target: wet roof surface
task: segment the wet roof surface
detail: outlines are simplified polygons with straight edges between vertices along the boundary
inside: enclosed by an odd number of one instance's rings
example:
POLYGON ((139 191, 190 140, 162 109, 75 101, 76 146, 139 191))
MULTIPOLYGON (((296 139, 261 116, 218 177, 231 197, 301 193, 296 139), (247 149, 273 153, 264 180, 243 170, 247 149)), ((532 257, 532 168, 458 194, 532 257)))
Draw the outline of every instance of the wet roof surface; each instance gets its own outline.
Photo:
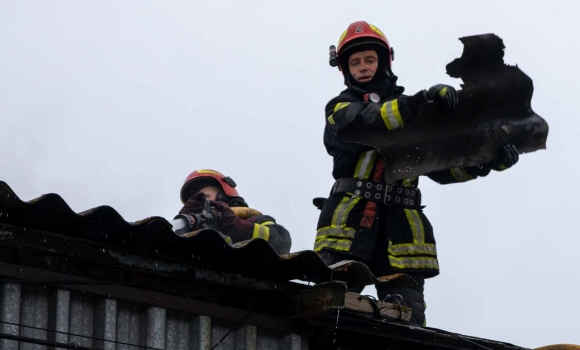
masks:
POLYGON ((201 259, 206 263, 232 270, 278 280, 289 280, 296 279, 315 282, 338 280, 346 282, 349 286, 368 285, 386 282, 405 284, 414 283, 410 277, 403 275, 395 275, 376 278, 364 264, 355 261, 343 262, 328 267, 314 251, 302 251, 279 256, 266 241, 259 239, 241 242, 229 245, 216 230, 202 230, 193 236, 185 238, 175 234, 170 223, 162 217, 151 217, 135 222, 127 222, 113 207, 101 206, 76 214, 58 194, 46 194, 26 202, 21 200, 5 182, 0 181, 0 224, 33 229, 134 250, 155 251, 160 254, 167 256, 195 262, 201 259))
MULTIPOLYGON (((0 230, 7 230, 26 239, 33 231, 48 237, 75 237, 66 243, 70 245, 89 242, 124 248, 128 250, 155 251, 160 254, 194 263, 202 261, 204 265, 211 264, 240 274, 255 275, 268 279, 285 281, 297 279, 318 283, 333 280, 347 282, 350 286, 380 283, 396 283, 401 286, 415 283, 408 275, 400 274, 376 278, 363 263, 345 260, 328 268, 314 251, 303 251, 280 256, 264 240, 258 239, 230 245, 215 230, 204 230, 191 237, 185 238, 174 233, 169 222, 160 217, 152 217, 132 223, 125 221, 116 210, 108 206, 102 206, 79 213, 73 212, 66 202, 57 194, 47 194, 27 202, 20 200, 5 182, 0 181, 0 230)), ((346 339, 352 338, 357 344, 369 336, 378 336, 414 342, 419 341, 427 346, 475 349, 481 348, 518 350, 523 348, 506 343, 464 336, 439 330, 416 327, 384 320, 377 320, 371 315, 358 319, 361 315, 341 318, 340 325, 336 323, 336 316, 330 314, 324 317, 309 320, 307 324, 315 326, 327 326, 325 319, 332 328, 339 326, 346 339), (366 337, 355 336, 360 333, 366 333, 366 337)))

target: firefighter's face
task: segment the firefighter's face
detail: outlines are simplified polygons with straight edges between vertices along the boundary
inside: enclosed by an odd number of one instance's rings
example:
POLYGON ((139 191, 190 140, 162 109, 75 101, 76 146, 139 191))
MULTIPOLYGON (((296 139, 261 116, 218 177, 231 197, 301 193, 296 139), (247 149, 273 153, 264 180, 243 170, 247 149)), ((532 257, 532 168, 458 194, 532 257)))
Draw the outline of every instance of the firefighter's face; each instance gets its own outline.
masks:
POLYGON ((350 73, 357 82, 362 83, 370 82, 374 76, 378 68, 378 57, 377 53, 373 50, 367 50, 354 53, 349 58, 348 64, 350 73))
POLYGON ((219 188, 215 186, 208 186, 203 188, 198 192, 204 193, 209 200, 211 200, 215 201, 219 192, 219 188))

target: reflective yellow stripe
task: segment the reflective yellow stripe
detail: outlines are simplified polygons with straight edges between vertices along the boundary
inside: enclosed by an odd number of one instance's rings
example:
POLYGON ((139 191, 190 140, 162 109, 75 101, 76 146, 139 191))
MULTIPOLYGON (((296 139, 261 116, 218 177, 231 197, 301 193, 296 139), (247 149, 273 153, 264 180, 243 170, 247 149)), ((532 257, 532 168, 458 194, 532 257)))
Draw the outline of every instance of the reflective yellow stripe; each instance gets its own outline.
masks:
POLYGON ((356 229, 345 227, 347 219, 354 206, 362 199, 358 196, 352 197, 344 197, 335 210, 330 227, 324 227, 317 230, 317 236, 315 242, 314 250, 319 251, 324 248, 328 248, 341 251, 349 251, 356 232, 356 229))
POLYGON ((331 221, 331 226, 335 227, 339 226, 337 224, 338 218, 341 214, 343 209, 346 205, 346 203, 352 198, 350 197, 344 197, 339 204, 335 210, 331 221))
POLYGON ((428 257, 396 257, 389 255, 390 265, 394 267, 403 269, 408 268, 415 268, 434 269, 438 270, 439 266, 436 258, 428 257))
POLYGON ((206 169, 203 169, 196 171, 201 174, 208 174, 221 175, 221 174, 215 171, 206 169))
POLYGON ((335 237, 348 238, 353 239, 355 235, 356 231, 354 228, 343 227, 339 228, 335 227, 323 227, 317 230, 316 241, 323 239, 327 239, 330 237, 335 237))
POLYGON ((339 102, 341 103, 337 103, 334 109, 334 112, 338 112, 337 111, 346 107, 352 103, 350 102, 339 102))
POLYGON ((443 89, 439 90, 438 94, 439 94, 440 97, 445 97, 446 94, 448 90, 448 88, 446 85, 443 89))
MULTIPOLYGON (((340 102, 342 103, 338 103, 335 105, 334 112, 335 112, 348 106, 351 102, 340 102)), ((327 119, 330 125, 331 124, 336 124, 336 123, 333 117, 334 114, 331 114, 327 119)))
POLYGON ((371 24, 369 24, 370 28, 378 34, 385 38, 386 41, 386 37, 382 31, 375 26, 371 24))
POLYGON ((380 110, 381 116, 385 124, 389 130, 393 130, 398 128, 404 125, 404 122, 401 115, 399 111, 398 102, 397 98, 396 100, 385 102, 380 110))
POLYGON ((334 250, 343 251, 349 251, 352 241, 348 239, 335 239, 329 238, 327 239, 321 239, 315 242, 314 251, 318 252, 324 248, 329 248, 334 250))
POLYGON ((345 227, 347 218, 355 205, 362 199, 358 196, 354 196, 352 197, 344 197, 335 210, 331 223, 331 227, 345 227))
POLYGON ((232 243, 233 245, 233 242, 231 238, 232 237, 226 236, 225 239, 226 242, 231 245, 232 243))
POLYGON ((348 30, 348 29, 344 31, 340 37, 338 42, 338 46, 340 46, 341 42, 343 41, 347 34, 348 30))
POLYGON ((254 229, 252 237, 252 239, 261 238, 267 241, 269 240, 270 231, 269 227, 260 225, 258 224, 254 224, 254 229))
POLYGON ((417 178, 415 177, 411 178, 405 179, 402 181, 402 186, 409 187, 411 186, 414 181, 416 181, 417 178))
POLYGON ((417 210, 413 209, 404 209, 406 215, 413 234, 413 241, 420 244, 424 243, 425 237, 425 233, 423 223, 421 218, 417 210))
POLYGON ((499 169, 502 171, 507 169, 509 168, 505 165, 501 165, 500 167, 499 165, 499 169))
POLYGON ((364 179, 368 179, 372 170, 373 169, 378 152, 375 150, 371 150, 361 154, 357 163, 354 176, 355 178, 364 179))
POLYGON ((429 243, 419 243, 415 244, 416 243, 395 244, 394 246, 390 240, 389 243, 388 252, 392 255, 430 255, 437 256, 436 249, 436 245, 429 243))
MULTIPOLYGON (((323 248, 328 248, 343 251, 348 251, 356 232, 355 229, 346 227, 346 223, 351 211, 362 198, 359 196, 345 196, 338 205, 334 211, 330 226, 321 228, 317 232, 317 236, 315 244, 315 250, 318 251, 323 248)), ((360 154, 355 170, 354 178, 360 178, 367 179, 373 169, 378 152, 374 149, 360 154)))
POLYGON ((473 178, 465 169, 461 168, 451 168, 450 171, 452 175, 457 181, 461 182, 465 182, 471 180, 473 180, 473 178))
POLYGON ((258 225, 262 225, 267 226, 275 224, 275 222, 273 221, 266 221, 261 223, 258 225))

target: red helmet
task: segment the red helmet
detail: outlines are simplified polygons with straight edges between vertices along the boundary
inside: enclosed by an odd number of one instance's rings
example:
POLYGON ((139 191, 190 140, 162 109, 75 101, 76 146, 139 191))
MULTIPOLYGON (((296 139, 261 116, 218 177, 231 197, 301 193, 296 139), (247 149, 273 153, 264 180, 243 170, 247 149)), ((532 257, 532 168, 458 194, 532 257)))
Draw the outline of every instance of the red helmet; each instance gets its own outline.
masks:
POLYGON ((182 203, 184 203, 193 195, 206 186, 219 186, 228 197, 240 197, 237 190, 234 188, 237 186, 234 180, 214 170, 208 169, 203 169, 201 170, 197 170, 191 173, 186 179, 183 186, 182 185, 180 196, 182 203))
POLYGON ((385 60, 385 67, 392 76, 391 67, 394 57, 394 51, 391 47, 386 37, 382 31, 373 25, 363 21, 359 21, 350 24, 340 37, 336 54, 338 59, 337 61, 339 69, 345 74, 348 70, 348 59, 351 54, 359 51, 368 50, 375 50, 380 59, 385 60))

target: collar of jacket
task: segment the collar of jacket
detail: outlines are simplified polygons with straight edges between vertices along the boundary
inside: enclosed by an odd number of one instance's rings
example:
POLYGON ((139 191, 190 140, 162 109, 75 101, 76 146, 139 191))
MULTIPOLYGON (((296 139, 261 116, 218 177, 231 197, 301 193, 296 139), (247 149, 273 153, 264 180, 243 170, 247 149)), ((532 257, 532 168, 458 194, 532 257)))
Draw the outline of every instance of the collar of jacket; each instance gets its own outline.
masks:
POLYGON ((369 84, 347 84, 348 88, 342 92, 347 93, 355 96, 359 99, 363 99, 363 96, 367 93, 373 92, 379 94, 381 97, 381 99, 388 98, 397 97, 401 95, 404 91, 404 87, 396 85, 397 76, 393 76, 382 79, 375 83, 369 84))

